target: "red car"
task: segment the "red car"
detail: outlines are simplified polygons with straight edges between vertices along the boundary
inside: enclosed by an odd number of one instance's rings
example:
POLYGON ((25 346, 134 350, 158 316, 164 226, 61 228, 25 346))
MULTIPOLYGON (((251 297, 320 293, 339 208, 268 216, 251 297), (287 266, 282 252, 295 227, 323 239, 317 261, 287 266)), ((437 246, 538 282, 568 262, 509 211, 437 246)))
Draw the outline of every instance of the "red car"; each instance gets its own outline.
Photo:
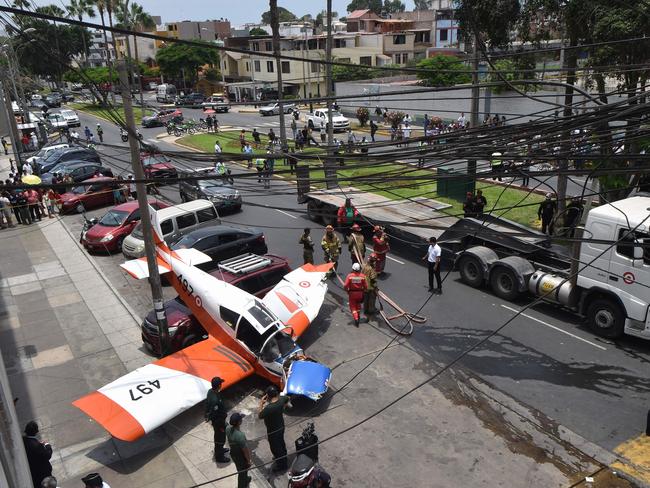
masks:
MULTIPOLYGON (((209 273, 213 276, 227 282, 261 298, 275 286, 291 269, 286 258, 268 254, 261 256, 247 254, 220 262, 220 268, 209 273), (229 264, 239 262, 246 261, 246 269, 237 269, 229 264)), ((164 307, 169 329, 171 352, 180 350, 206 338, 207 334, 179 297, 164 303, 164 307)), ((160 356, 160 345, 157 322, 153 309, 146 316, 141 326, 142 339, 146 347, 155 355, 160 356)))
POLYGON ((159 179, 176 178, 178 177, 177 168, 162 154, 146 153, 141 153, 141 161, 144 171, 145 178, 159 179))
MULTIPOLYGON (((118 205, 104 214, 98 222, 87 230, 82 236, 81 241, 85 248, 91 251, 100 251, 109 252, 120 251, 123 239, 130 234, 133 229, 140 220, 140 211, 137 201, 131 201, 118 205)), ((170 206, 162 201, 150 198, 148 203, 156 210, 170 206)))
POLYGON ((120 185, 120 181, 111 177, 100 176, 85 180, 83 183, 93 183, 88 185, 74 187, 71 191, 61 195, 61 213, 65 213, 74 212, 81 213, 88 209, 100 207, 116 203, 113 190, 119 190, 124 194, 125 188, 120 185))

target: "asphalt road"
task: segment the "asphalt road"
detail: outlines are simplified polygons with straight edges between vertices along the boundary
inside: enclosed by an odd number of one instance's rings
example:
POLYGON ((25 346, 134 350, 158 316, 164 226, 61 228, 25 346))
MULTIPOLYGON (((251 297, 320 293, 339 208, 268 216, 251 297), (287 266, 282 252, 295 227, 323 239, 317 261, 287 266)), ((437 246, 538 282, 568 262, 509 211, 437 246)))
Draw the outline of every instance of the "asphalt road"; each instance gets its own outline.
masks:
MULTIPOLYGON (((529 310, 514 320, 498 334, 464 358, 461 365, 517 400, 532 407, 591 441, 610 450, 644 428, 648 406, 650 343, 632 338, 626 338, 616 343, 596 337, 581 325, 578 318, 547 305, 540 305, 529 310)), ((460 283, 456 272, 445 276, 443 296, 432 296, 427 293, 426 270, 421 264, 398 255, 391 255, 387 264, 388 275, 380 284, 381 288, 405 309, 429 317, 426 325, 418 326, 408 342, 411 348, 429 361, 430 367, 448 362, 509 320, 524 303, 507 303, 487 292, 470 288, 460 283)), ((223 216, 223 222, 259 227, 265 231, 270 251, 288 257, 294 267, 302 264, 302 252, 297 243, 303 227, 312 227, 314 240, 319 239, 322 231, 305 217, 305 206, 297 204, 292 185, 280 180, 273 180, 270 194, 253 180, 241 185, 245 209, 238 214, 223 216)), ((229 113, 218 116, 222 125, 253 127, 261 119, 258 115, 229 113)), ((128 151, 98 147, 106 164, 124 170, 128 162, 128 151)), ((117 129, 101 121, 105 132, 105 141, 110 144, 121 144, 117 129)), ((163 197, 179 203, 178 193, 172 186, 162 189, 163 197)), ((345 250, 339 269, 344 274, 350 267, 349 254, 345 250)), ((143 129, 144 138, 152 141, 163 129, 143 129)), ((162 150, 179 150, 176 146, 163 141, 155 141, 162 150)), ((96 125, 96 119, 81 113, 82 125, 96 125)), ((145 308, 148 302, 146 288, 140 285, 141 302, 145 308)), ((78 226, 79 216, 69 216, 64 219, 78 226)), ((331 285, 333 295, 344 296, 337 285, 331 285)), ((98 257, 119 262, 122 256, 98 257)), ((275 117, 262 119, 266 123, 278 123, 275 117)), ((200 112, 184 109, 197 119, 200 112)), ((316 260, 322 259, 322 253, 317 249, 316 260)))

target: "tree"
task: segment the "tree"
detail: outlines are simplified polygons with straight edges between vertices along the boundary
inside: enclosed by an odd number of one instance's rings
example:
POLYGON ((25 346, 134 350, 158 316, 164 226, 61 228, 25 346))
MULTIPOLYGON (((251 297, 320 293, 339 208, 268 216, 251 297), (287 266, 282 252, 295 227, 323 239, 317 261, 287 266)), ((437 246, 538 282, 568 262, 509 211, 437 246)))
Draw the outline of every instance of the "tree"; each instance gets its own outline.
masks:
POLYGON ((414 0, 415 10, 428 10, 432 8, 433 0, 414 0))
POLYGON ((397 13, 404 12, 406 8, 405 4, 398 0, 384 0, 383 13, 386 14, 392 14, 397 13))
POLYGON ((491 68, 488 75, 488 82, 501 83, 500 85, 491 88, 492 92, 497 94, 510 89, 510 86, 506 84, 503 80, 504 79, 509 83, 524 91, 535 90, 535 85, 516 83, 517 80, 532 80, 536 78, 535 65, 534 56, 522 54, 511 59, 504 58, 493 63, 494 69, 491 68))
POLYGON ((212 66, 219 64, 219 57, 216 50, 208 43, 204 43, 205 47, 201 46, 189 45, 175 43, 171 43, 158 50, 156 55, 156 59, 161 71, 165 76, 176 79, 183 72, 183 78, 188 77, 192 85, 197 78, 199 69, 206 64, 212 66))
MULTIPOLYGON (((283 7, 278 7, 278 22, 293 22, 299 19, 290 11, 283 7)), ((271 25, 271 14, 270 10, 263 13, 261 19, 262 23, 266 25, 271 25)))
POLYGON ((382 12, 382 0, 352 0, 347 7, 347 11, 352 12, 356 10, 370 10, 380 16, 382 12))
POLYGON ((417 76, 421 80, 423 85, 430 86, 452 86, 458 84, 468 83, 471 79, 468 67, 459 59, 453 56, 443 55, 437 55, 418 62, 417 68, 424 71, 420 71, 417 76))
POLYGON ((473 41, 474 36, 478 36, 479 40, 491 46, 508 46, 513 30, 520 16, 520 0, 458 0, 455 16, 458 21, 460 31, 464 33, 466 39, 473 41))
POLYGON ((356 112, 357 119, 358 119, 361 127, 365 127, 370 117, 369 110, 365 107, 359 107, 356 112))
POLYGON ((361 66, 348 66, 334 65, 332 68, 332 80, 335 82, 351 81, 368 79, 372 78, 372 70, 370 68, 361 66))
MULTIPOLYGON (((95 17, 95 13, 92 2, 91 0, 70 0, 70 4, 66 8, 67 12, 70 17, 75 17, 81 22, 84 16, 90 17, 91 18, 95 17)), ((88 51, 84 36, 83 41, 83 51, 84 65, 88 64, 87 63, 87 57, 88 51)))
POLYGON ((257 27, 255 27, 249 31, 249 35, 252 36, 267 36, 269 35, 267 31, 261 28, 257 27))

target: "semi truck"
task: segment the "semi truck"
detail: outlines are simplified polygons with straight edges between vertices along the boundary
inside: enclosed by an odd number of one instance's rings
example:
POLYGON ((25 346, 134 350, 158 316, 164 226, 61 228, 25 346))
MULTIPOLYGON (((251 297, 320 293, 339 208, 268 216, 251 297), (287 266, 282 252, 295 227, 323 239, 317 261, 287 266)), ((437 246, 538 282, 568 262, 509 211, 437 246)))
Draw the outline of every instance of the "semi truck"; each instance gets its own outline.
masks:
POLYGON ((650 246, 650 201, 650 196, 634 196, 594 208, 588 214, 584 225, 583 240, 575 244, 575 250, 553 243, 549 236, 509 221, 487 217, 462 219, 451 226, 439 237, 440 244, 452 253, 462 282, 476 288, 489 287, 494 294, 505 300, 516 300, 525 295, 543 300, 567 309, 585 318, 590 329, 598 335, 609 338, 616 338, 626 334, 650 340, 650 246), (502 232, 504 226, 509 227, 509 232, 502 232))

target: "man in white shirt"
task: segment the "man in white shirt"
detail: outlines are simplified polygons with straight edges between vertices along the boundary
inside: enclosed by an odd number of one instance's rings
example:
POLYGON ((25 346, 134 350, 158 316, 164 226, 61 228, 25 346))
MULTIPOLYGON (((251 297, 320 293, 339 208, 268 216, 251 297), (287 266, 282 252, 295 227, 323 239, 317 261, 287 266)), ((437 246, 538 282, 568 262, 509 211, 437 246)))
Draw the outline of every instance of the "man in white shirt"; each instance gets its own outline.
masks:
POLYGON ((30 163, 29 162, 25 162, 22 167, 22 171, 23 175, 32 175, 33 173, 33 169, 30 163))
POLYGON ((435 275, 437 285, 436 294, 442 294, 442 282, 440 273, 441 249, 439 245, 437 245, 435 236, 429 239, 430 244, 425 255, 422 259, 427 261, 428 273, 429 292, 434 292, 433 283, 433 279, 435 275))
POLYGON ((457 120, 460 127, 460 128, 464 128, 466 124, 466 119, 464 113, 464 112, 459 116, 458 120, 457 120))

